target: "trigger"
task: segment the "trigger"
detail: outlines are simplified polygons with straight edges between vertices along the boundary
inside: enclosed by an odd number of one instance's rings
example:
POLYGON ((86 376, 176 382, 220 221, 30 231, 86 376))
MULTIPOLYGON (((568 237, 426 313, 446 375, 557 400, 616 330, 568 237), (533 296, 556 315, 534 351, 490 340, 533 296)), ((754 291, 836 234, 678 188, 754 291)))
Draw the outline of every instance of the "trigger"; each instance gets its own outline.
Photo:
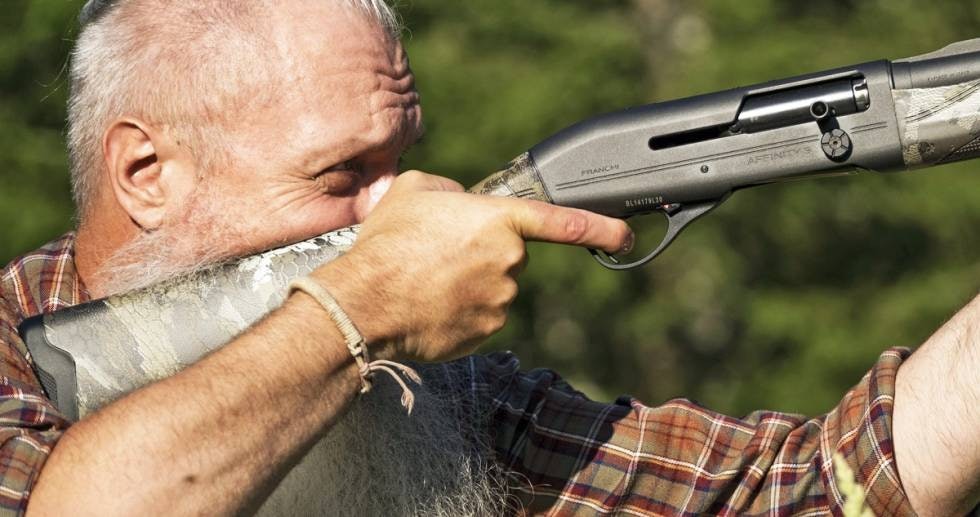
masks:
POLYGON ((615 257, 593 249, 589 250, 592 255, 600 264, 609 269, 616 270, 629 270, 647 264, 663 252, 690 223, 712 210, 720 204, 722 200, 711 201, 686 205, 674 204, 662 205, 661 210, 668 220, 668 228, 660 244, 651 252, 642 258, 625 264, 615 257))

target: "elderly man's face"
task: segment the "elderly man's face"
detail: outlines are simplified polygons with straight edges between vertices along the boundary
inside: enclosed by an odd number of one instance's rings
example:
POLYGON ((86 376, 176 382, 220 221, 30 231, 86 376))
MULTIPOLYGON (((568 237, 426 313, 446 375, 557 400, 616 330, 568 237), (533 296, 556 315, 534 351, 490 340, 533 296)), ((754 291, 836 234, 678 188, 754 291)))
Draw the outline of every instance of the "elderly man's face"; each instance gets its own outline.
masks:
POLYGON ((397 171, 400 154, 421 135, 421 112, 406 54, 400 44, 387 38, 383 30, 355 14, 330 7, 328 2, 313 2, 308 5, 292 4, 274 37, 286 62, 279 64, 284 76, 273 79, 272 95, 232 116, 231 129, 224 143, 232 158, 230 170, 217 172, 208 184, 208 203, 219 212, 214 215, 243 237, 227 254, 243 254, 302 239, 361 221, 384 193, 397 171))
POLYGON ((404 49, 368 18, 326 1, 285 2, 262 27, 270 33, 255 36, 271 50, 263 56, 231 54, 243 78, 215 84, 232 84, 231 91, 214 92, 233 99, 216 118, 220 121, 208 136, 221 152, 213 167, 199 175, 199 161, 182 150, 173 166, 187 170, 184 183, 174 184, 165 222, 158 228, 144 232, 115 251, 86 282, 93 293, 101 296, 134 289, 220 261, 295 242, 362 221, 397 174, 400 154, 420 136, 422 126, 418 95, 404 49))

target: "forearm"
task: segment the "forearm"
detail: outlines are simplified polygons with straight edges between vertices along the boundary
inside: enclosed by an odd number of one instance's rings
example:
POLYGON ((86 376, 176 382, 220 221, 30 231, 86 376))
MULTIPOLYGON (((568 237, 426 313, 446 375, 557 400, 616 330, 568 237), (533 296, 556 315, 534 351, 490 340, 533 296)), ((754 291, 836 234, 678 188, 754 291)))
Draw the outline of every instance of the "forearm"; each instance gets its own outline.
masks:
POLYGON ((897 380, 894 421, 895 454, 899 473, 912 505, 920 515, 962 515, 980 503, 980 376, 980 297, 977 297, 934 334, 899 371, 897 380))
POLYGON ((296 295, 269 317, 213 355, 174 376, 133 393, 74 425, 67 431, 47 461, 30 500, 29 511, 38 514, 108 514, 231 514, 260 503, 279 480, 351 401, 360 387, 358 376, 341 337, 327 316, 308 297, 296 295))

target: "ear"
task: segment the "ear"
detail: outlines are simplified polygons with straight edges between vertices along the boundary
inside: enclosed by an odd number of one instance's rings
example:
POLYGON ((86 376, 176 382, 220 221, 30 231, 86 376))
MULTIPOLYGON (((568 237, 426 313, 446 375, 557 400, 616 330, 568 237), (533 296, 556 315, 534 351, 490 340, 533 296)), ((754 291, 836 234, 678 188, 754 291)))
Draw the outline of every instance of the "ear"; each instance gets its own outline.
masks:
POLYGON ((173 168, 166 167, 168 156, 161 151, 171 148, 169 138, 166 134, 139 120, 131 118, 122 118, 113 122, 103 135, 103 149, 108 178, 117 201, 135 223, 145 231, 160 228, 170 207, 179 200, 174 198, 175 191, 174 187, 173 168))

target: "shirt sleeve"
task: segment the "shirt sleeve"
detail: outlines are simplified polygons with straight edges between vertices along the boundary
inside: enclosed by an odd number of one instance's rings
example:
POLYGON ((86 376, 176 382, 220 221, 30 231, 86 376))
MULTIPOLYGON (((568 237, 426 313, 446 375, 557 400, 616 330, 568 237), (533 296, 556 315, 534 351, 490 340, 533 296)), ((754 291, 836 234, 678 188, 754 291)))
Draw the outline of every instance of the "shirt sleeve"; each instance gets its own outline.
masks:
POLYGON ((896 371, 910 351, 895 349, 884 352, 870 372, 827 414, 810 420, 798 415, 759 411, 738 419, 711 412, 685 399, 672 400, 659 407, 650 407, 625 396, 610 405, 589 400, 548 369, 520 373, 518 361, 510 354, 495 354, 481 357, 475 390, 491 401, 491 438, 499 458, 521 481, 515 489, 527 513, 555 515, 587 514, 768 515, 841 515, 844 501, 834 481, 832 459, 836 452, 844 457, 867 494, 867 503, 876 515, 914 515, 903 490, 895 467, 891 429, 896 371))
POLYGON ((69 423, 45 396, 29 362, 27 350, 15 329, 21 319, 11 304, 0 295, 0 515, 20 515, 24 513, 31 490, 49 453, 69 423))

